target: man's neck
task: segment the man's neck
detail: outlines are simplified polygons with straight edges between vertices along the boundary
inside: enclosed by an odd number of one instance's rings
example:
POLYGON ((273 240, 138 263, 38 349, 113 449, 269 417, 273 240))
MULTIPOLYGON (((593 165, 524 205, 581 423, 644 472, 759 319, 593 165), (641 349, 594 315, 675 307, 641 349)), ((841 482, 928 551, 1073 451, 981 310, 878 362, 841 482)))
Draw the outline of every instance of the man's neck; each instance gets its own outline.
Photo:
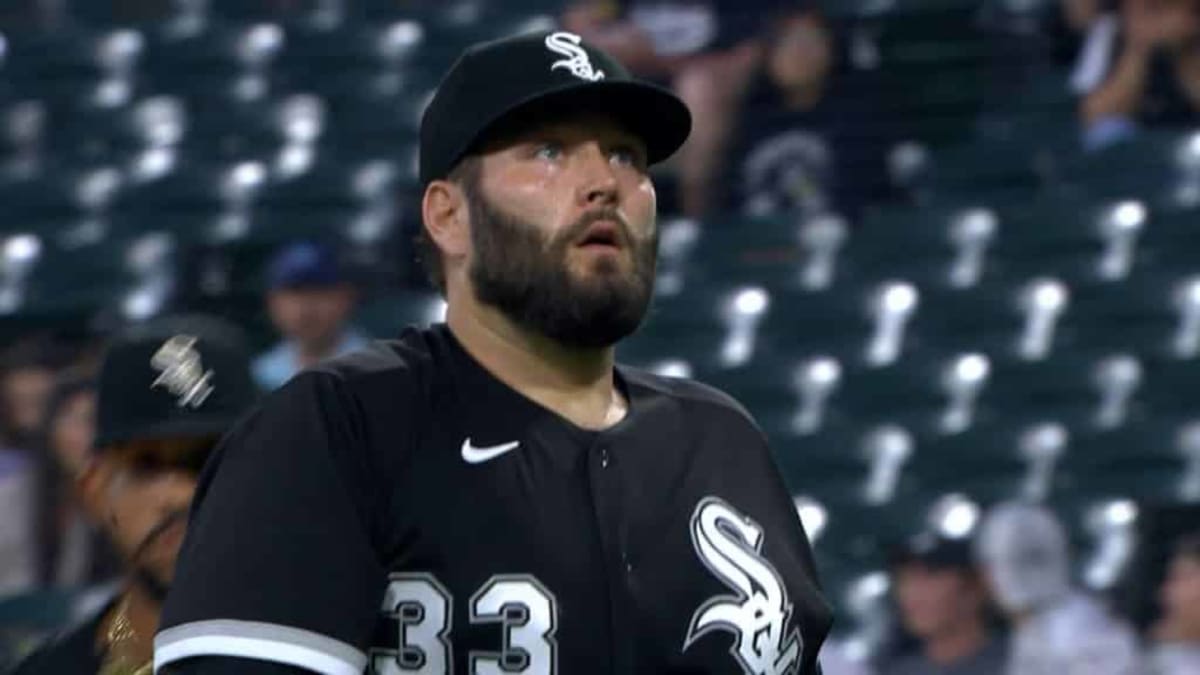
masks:
POLYGON ((471 300, 451 303, 446 315, 449 328, 468 353, 495 377, 523 395, 583 428, 599 430, 612 426, 623 418, 627 408, 615 386, 614 377, 614 350, 610 347, 594 349, 573 349, 520 327, 496 310, 479 304, 471 300))
POLYGON ((940 634, 933 636, 924 643, 923 650, 926 657, 935 664, 943 666, 953 664, 971 656, 976 653, 985 646, 987 639, 986 632, 983 625, 976 621, 963 621, 950 626, 940 634))
POLYGON ((307 344, 295 341, 295 357, 299 368, 307 368, 335 355, 342 336, 339 332, 330 338, 317 342, 307 344))
POLYGON ((135 580, 128 584, 101 627, 102 634, 98 636, 103 643, 106 650, 115 650, 119 653, 110 653, 110 657, 115 657, 126 663, 140 667, 153 659, 153 638, 158 628, 161 611, 161 603, 135 580), (122 638, 114 642, 110 641, 116 634, 122 634, 122 638))

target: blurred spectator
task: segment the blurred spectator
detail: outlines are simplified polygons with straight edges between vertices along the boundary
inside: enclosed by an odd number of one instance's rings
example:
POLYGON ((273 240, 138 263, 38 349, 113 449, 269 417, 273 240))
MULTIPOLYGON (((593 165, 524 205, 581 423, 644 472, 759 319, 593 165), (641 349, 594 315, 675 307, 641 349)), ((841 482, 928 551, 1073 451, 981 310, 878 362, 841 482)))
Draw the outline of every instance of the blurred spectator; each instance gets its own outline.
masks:
POLYGON ((1076 95, 1085 95, 1102 83, 1109 69, 1119 34, 1121 21, 1119 9, 1120 0, 1063 0, 1062 16, 1066 31, 1074 37, 1073 68, 1069 87, 1076 95))
POLYGON ((637 74, 669 83, 686 103, 694 116, 691 136, 678 155, 681 208, 686 215, 699 216, 718 204, 712 199, 712 189, 726 152, 731 129, 735 126, 738 108, 761 56, 760 37, 765 27, 781 13, 805 4, 799 0, 576 0, 563 16, 563 25, 610 53, 637 74))
POLYGON ((764 62, 752 84, 735 138, 728 168, 734 209, 754 216, 795 211, 810 215, 834 211, 853 216, 863 204, 882 198, 886 194, 885 143, 881 140, 867 88, 856 88, 847 71, 840 67, 840 52, 832 28, 820 12, 814 9, 777 21, 768 35, 764 62))
POLYGON ((1200 119, 1200 20, 1200 2, 1196 0, 1122 0, 1117 27, 1115 16, 1096 20, 1071 83, 1083 97, 1080 110, 1085 129, 1084 145, 1091 149, 1101 148, 1131 136, 1142 126, 1188 126, 1200 119))
POLYGON ((91 585, 108 579, 116 573, 116 566, 111 552, 99 533, 88 520, 74 490, 75 480, 87 467, 95 431, 96 397, 94 376, 85 372, 71 372, 60 377, 46 410, 39 475, 38 518, 38 567, 41 585, 71 587, 91 585))
POLYGON ((356 303, 356 292, 332 251, 324 246, 306 242, 287 246, 270 262, 267 305, 272 322, 284 340, 271 350, 257 358, 254 364, 255 379, 264 390, 272 390, 282 385, 296 373, 322 360, 352 351, 366 345, 366 339, 347 325, 356 303))
POLYGON ((1061 11, 1064 22, 1069 29, 1078 34, 1086 33, 1094 24, 1098 20, 1104 16, 1106 10, 1110 8, 1111 0, 1061 0, 1061 11))
POLYGON ((1200 672, 1200 530, 1186 537, 1179 543, 1171 560, 1167 577, 1160 590, 1160 601, 1163 612, 1161 619, 1153 627, 1151 636, 1154 642, 1150 657, 1150 672, 1154 675, 1194 675, 1200 672))
POLYGON ((989 511, 979 530, 977 552, 995 600, 1013 623, 1008 671, 1010 675, 1087 673, 1091 675, 1136 675, 1140 672, 1137 639, 1130 627, 1112 615, 1097 601, 1072 588, 1070 581, 1070 563, 1066 533, 1055 516, 1040 506, 1018 503, 1001 504, 989 511))
POLYGON ((907 543, 895 556, 892 563, 893 585, 903 627, 919 641, 919 651, 890 661, 879 668, 880 675, 1001 675, 1005 672, 1006 654, 1002 641, 992 634, 988 614, 989 600, 985 582, 973 563, 970 542, 963 540, 949 539, 927 531, 907 543))
POLYGON ((53 339, 38 335, 21 340, 9 347, 0 357, 0 420, 5 442, 8 446, 27 449, 35 446, 42 423, 42 415, 59 370, 67 366, 70 361, 70 353, 53 339))
POLYGON ((1120 0, 1060 0, 1056 6, 1051 6, 1045 22, 1045 31, 1050 39, 1051 59, 1055 65, 1070 69, 1069 90, 1080 96, 1096 84, 1087 85, 1088 79, 1097 77, 1097 71, 1101 77, 1108 63, 1094 60, 1111 52, 1111 45, 1119 25, 1116 8, 1120 0))
POLYGON ((53 386, 57 371, 65 362, 65 352, 45 338, 32 338, 13 345, 0 358, 0 419, 3 423, 4 445, 0 447, 0 568, 0 596, 25 591, 34 584, 36 576, 35 513, 37 476, 35 447, 47 398, 53 386))
POLYGON ((16 669, 15 674, 94 673, 138 675, 151 672, 152 639, 157 628, 161 606, 171 582, 199 472, 220 435, 249 408, 257 397, 248 356, 239 331, 221 321, 200 317, 164 319, 130 329, 116 340, 106 356, 99 377, 97 427, 92 450, 76 482, 91 517, 102 526, 125 562, 126 573, 122 588, 100 611, 32 654, 16 669))
POLYGON ((0 448, 0 597, 25 591, 32 587, 35 579, 34 514, 35 492, 35 473, 32 455, 26 451, 0 448))

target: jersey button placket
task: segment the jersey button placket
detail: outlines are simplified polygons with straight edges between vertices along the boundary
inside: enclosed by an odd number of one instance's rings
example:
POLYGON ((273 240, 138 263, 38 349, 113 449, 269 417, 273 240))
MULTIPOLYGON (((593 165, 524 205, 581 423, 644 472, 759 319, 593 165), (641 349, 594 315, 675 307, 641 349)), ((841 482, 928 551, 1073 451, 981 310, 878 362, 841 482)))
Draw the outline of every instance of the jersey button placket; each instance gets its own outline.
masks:
POLYGON ((627 559, 621 540, 621 514, 619 474, 616 464, 617 460, 607 442, 599 442, 591 448, 591 455, 593 498, 600 531, 601 545, 604 551, 610 595, 612 653, 614 660, 613 673, 624 673, 630 670, 625 649, 631 638, 627 631, 631 622, 628 605, 625 597, 627 559))

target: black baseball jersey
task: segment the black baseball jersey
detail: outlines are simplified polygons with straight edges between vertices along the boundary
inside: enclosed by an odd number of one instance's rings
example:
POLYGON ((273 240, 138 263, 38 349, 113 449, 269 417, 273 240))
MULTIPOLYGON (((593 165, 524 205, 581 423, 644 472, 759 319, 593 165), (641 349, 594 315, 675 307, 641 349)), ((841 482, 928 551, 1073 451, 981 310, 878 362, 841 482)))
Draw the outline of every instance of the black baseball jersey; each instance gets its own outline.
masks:
MULTIPOLYGON (((300 375, 269 398, 222 442, 201 480, 192 521, 156 641, 156 667, 200 657, 229 657, 293 666, 335 674, 470 673, 811 673, 832 616, 820 593, 807 540, 759 428, 735 401, 703 385, 618 367, 618 382, 630 405, 624 421, 602 432, 584 431, 506 386, 475 361, 444 326, 416 330, 300 375)), ((251 662, 241 662, 236 673, 258 672, 251 662)))

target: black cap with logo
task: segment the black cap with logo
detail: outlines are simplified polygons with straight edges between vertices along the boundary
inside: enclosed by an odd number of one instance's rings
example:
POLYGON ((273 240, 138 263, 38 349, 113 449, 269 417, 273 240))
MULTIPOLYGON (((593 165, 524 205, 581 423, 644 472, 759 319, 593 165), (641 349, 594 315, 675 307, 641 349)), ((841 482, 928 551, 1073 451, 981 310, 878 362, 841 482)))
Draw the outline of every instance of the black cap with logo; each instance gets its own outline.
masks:
POLYGON ((114 339, 103 359, 98 384, 97 426, 94 447, 101 450, 132 440, 198 437, 222 434, 257 400, 259 392, 252 377, 249 354, 240 331, 235 327, 217 318, 202 316, 183 316, 156 320, 129 328, 114 339))
POLYGON ((470 46, 450 68, 423 114, 420 133, 420 178, 423 184, 446 176, 465 155, 501 124, 526 115, 548 115, 564 112, 591 112, 611 116, 645 141, 650 164, 669 158, 684 142, 691 130, 691 116, 685 104, 669 90, 634 78, 618 61, 570 32, 543 30, 470 46))

